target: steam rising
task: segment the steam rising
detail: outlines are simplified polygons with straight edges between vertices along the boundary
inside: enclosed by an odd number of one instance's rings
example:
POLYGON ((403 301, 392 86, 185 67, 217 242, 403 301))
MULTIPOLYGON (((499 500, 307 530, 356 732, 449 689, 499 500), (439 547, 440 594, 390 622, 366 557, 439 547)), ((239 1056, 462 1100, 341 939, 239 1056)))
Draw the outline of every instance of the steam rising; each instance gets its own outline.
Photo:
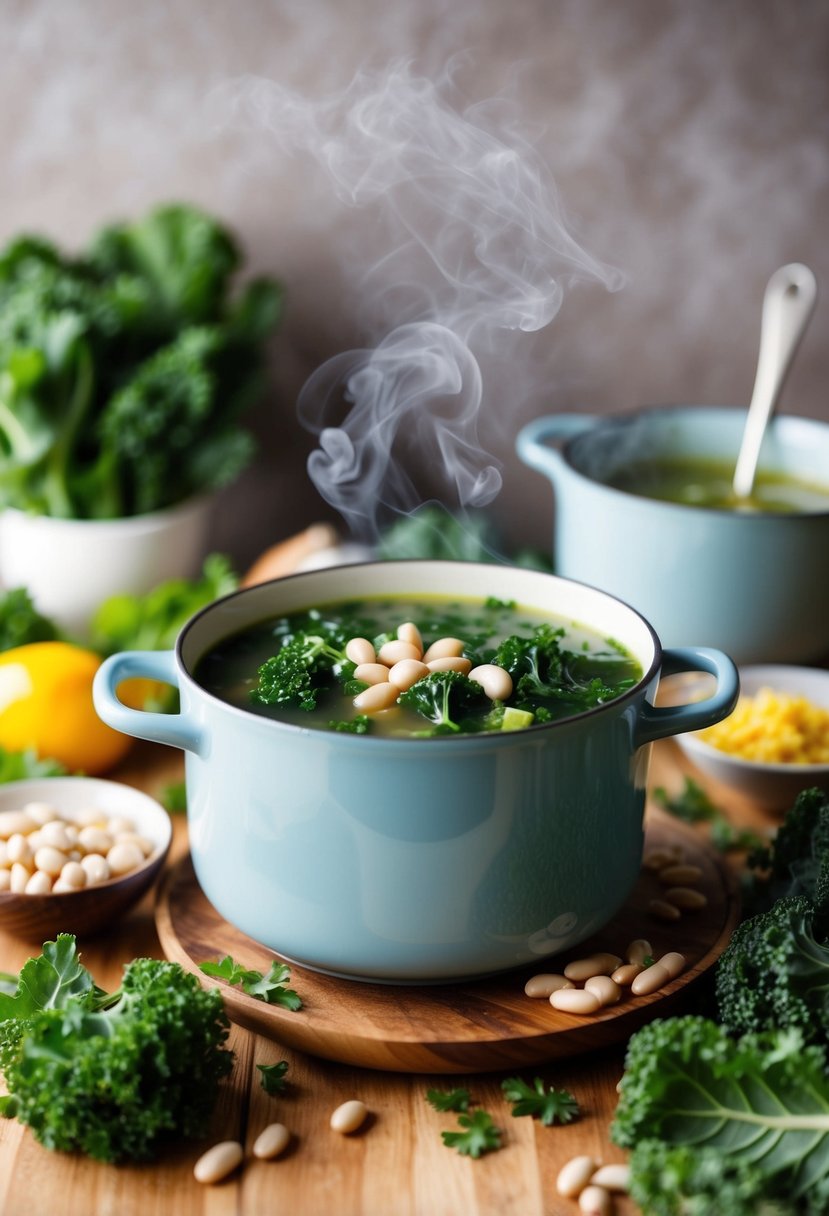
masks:
POLYGON ((373 346, 337 355, 312 374, 300 393, 298 408, 302 423, 320 439, 309 460, 308 471, 321 496, 338 510, 357 537, 373 539, 385 513, 411 511, 422 502, 422 491, 405 469, 405 455, 414 446, 444 483, 442 496, 449 507, 476 508, 490 504, 502 487, 499 466, 481 447, 478 431, 486 401, 479 358, 511 348, 505 335, 542 330, 558 314, 566 287, 577 280, 594 280, 614 291, 621 283, 617 273, 597 261, 568 233, 552 176, 522 132, 506 100, 467 105, 459 96, 450 71, 437 81, 416 76, 408 65, 396 64, 381 74, 359 73, 344 92, 312 102, 270 81, 248 78, 225 87, 218 98, 224 110, 271 132, 285 153, 308 155, 322 171, 326 185, 346 207, 371 210, 374 247, 360 274, 361 317, 373 346))

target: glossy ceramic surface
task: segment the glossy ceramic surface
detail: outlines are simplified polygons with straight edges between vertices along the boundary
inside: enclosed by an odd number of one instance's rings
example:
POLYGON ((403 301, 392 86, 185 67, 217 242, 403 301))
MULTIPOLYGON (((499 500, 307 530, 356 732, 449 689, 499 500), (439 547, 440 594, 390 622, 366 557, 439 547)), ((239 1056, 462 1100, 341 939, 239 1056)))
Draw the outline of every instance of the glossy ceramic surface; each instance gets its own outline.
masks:
MULTIPOLYGON (((604 418, 568 414, 537 419, 519 432, 516 449, 524 462, 550 478, 555 492, 553 557, 559 575, 589 582, 629 602, 646 616, 666 645, 693 644, 720 647, 738 662, 809 662, 829 655, 829 512, 806 514, 741 513, 660 502, 612 488, 602 481, 634 457, 684 455, 736 461, 745 421, 745 410, 700 407, 665 407, 626 417, 604 418)), ((771 422, 763 444, 760 467, 829 486, 829 424, 782 415, 771 422)))
POLYGON ((204 893, 226 920, 282 955, 332 975, 397 982, 437 982, 498 972, 567 949, 605 924, 626 899, 638 875, 643 835, 642 820, 650 740, 719 721, 736 702, 738 683, 734 665, 718 651, 663 651, 648 623, 626 605, 589 587, 533 571, 456 562, 387 562, 314 571, 254 587, 216 602, 185 626, 175 653, 128 652, 105 661, 95 681, 95 704, 105 722, 128 733, 186 748, 189 835, 195 869, 204 893), (477 598, 493 595, 564 616, 621 641, 642 663, 643 680, 618 700, 565 721, 520 731, 463 737, 401 740, 303 729, 234 708, 201 689, 190 675, 204 652, 229 634, 274 615, 354 596, 426 593, 477 598), (180 689, 180 715, 142 714, 117 701, 118 682, 138 674, 169 681, 180 689), (652 706, 660 671, 692 669, 715 673, 718 690, 705 703, 669 708, 652 706))

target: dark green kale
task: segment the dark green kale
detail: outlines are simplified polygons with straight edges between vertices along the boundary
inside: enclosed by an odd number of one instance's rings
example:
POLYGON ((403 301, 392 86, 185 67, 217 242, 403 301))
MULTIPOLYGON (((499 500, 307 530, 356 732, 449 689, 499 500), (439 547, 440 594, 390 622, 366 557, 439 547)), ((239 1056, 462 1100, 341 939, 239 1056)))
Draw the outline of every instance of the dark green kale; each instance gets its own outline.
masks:
POLYGON ((733 849, 757 850, 763 848, 766 843, 754 830, 740 828, 732 824, 724 812, 711 799, 699 783, 691 777, 685 776, 681 793, 672 797, 662 786, 653 790, 654 800, 668 812, 688 823, 708 823, 710 827, 710 839, 715 848, 724 852, 733 849))
POLYGON ((469 715, 480 709, 488 700, 480 685, 459 672, 453 671, 433 672, 419 680, 398 697, 398 703, 418 713, 429 720, 434 726, 423 731, 422 735, 437 735, 457 733, 470 725, 469 715))
POLYGON ((344 693, 355 694, 367 686, 354 679, 355 664, 346 657, 345 648, 350 637, 355 636, 342 625, 330 623, 320 618, 303 628, 283 636, 280 649, 259 667, 257 687, 251 692, 251 699, 264 705, 294 705, 309 712, 315 708, 320 692, 340 683, 344 693))
POLYGON ((576 713, 615 698, 636 682, 631 670, 631 660, 613 647, 607 652, 578 653, 561 648, 561 640, 565 633, 564 629, 542 624, 534 628, 528 638, 514 635, 502 641, 490 661, 503 668, 512 676, 514 687, 513 702, 516 707, 533 711, 542 706, 548 709, 551 703, 558 708, 559 713, 576 713), (594 675, 597 662, 606 669, 603 676, 594 675))
POLYGON ((73 936, 61 935, 21 969, 15 994, 0 993, 0 1063, 8 1090, 2 1112, 27 1124, 45 1147, 68 1152, 79 1151, 102 1161, 150 1160, 164 1140, 180 1137, 197 1138, 205 1133, 222 1078, 231 1071, 234 1056, 224 1047, 229 1025, 219 992, 205 989, 177 964, 142 958, 126 966, 119 991, 108 994, 95 986, 88 971, 80 965, 73 936))
POLYGON ((31 643, 56 640, 60 635, 57 626, 36 609, 29 593, 24 587, 9 589, 0 595, 0 652, 31 643))

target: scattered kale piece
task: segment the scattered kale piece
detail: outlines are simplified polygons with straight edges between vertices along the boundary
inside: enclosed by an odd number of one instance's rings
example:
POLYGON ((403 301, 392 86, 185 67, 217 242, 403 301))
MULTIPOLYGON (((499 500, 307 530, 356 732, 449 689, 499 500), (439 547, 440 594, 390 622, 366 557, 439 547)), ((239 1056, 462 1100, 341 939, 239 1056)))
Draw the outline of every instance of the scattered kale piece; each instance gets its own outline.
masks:
POLYGON ((290 969, 284 964, 272 962, 268 972, 264 974, 257 970, 244 968, 227 954, 217 963, 206 961, 199 964, 199 968, 205 975, 223 980, 230 985, 239 985, 246 994, 270 1004, 279 1005, 296 1012, 301 1006, 302 1001, 295 991, 284 986, 290 975, 290 969))
POLYGON ((285 1092, 287 1083, 285 1077, 289 1066, 287 1061, 283 1060, 271 1065, 256 1064, 260 1074, 261 1087, 270 1095, 276 1095, 285 1092))
POLYGON ((101 1161, 151 1160, 163 1140, 179 1137, 196 1138, 205 1134, 220 1082, 232 1070, 233 1054, 224 1047, 229 1025, 219 992, 203 990, 197 979, 175 964, 142 957, 126 966, 121 986, 114 994, 101 991, 78 959, 74 936, 64 935, 44 945, 42 954, 23 965, 14 994, 0 993, 0 1063, 9 1093, 2 1101, 2 1113, 27 1124, 44 1147, 68 1152, 79 1151, 101 1161))
POLYGON ((714 804, 702 786, 691 777, 686 775, 681 793, 672 797, 662 786, 653 790, 654 800, 668 812, 688 823, 708 823, 710 827, 710 838, 713 845, 722 852, 734 849, 756 850, 765 847, 766 841, 751 829, 743 829, 731 824, 724 812, 714 804))
POLYGON ((817 788, 802 790, 788 812, 772 840, 749 855, 748 864, 755 872, 749 884, 747 894, 752 908, 768 907, 781 896, 800 895, 815 899, 819 881, 829 865, 829 797, 817 788))
POLYGON ((572 1122, 580 1113, 579 1103, 567 1090, 558 1090, 554 1087, 545 1088, 542 1078, 535 1077, 532 1087, 516 1076, 502 1081, 502 1089, 506 1098, 513 1106, 512 1115, 516 1117, 525 1116, 537 1117, 546 1126, 550 1126, 557 1122, 563 1124, 572 1122))
POLYGON ((24 587, 10 589, 0 595, 0 651, 4 651, 24 645, 38 642, 57 640, 60 636, 60 632, 55 624, 36 609, 29 593, 24 587))
POLYGON ((480 685, 459 672, 453 671, 433 672, 419 680, 398 697, 398 703, 415 711, 433 723, 433 728, 423 731, 423 735, 438 735, 456 733, 462 730, 469 714, 486 703, 487 699, 480 685))
POLYGON ((619 1146, 636 1149, 631 1159, 632 1193, 645 1211, 649 1212, 766 1211, 815 1214, 829 1212, 829 1071, 824 1047, 806 1044, 799 1029, 779 1029, 732 1039, 724 1028, 705 1018, 689 1016, 654 1020, 631 1037, 611 1136, 619 1146), (710 1205, 710 1197, 720 1186, 742 1206, 710 1205), (676 1199, 666 1198, 665 1189, 675 1188, 676 1199))
POLYGON ((186 784, 183 780, 166 786, 161 792, 160 800, 169 814, 182 814, 187 812, 186 784))
POLYGON ((464 1087, 458 1087, 448 1091, 444 1091, 432 1088, 427 1090, 426 1099, 435 1110, 443 1112, 449 1111, 460 1112, 466 1112, 469 1108, 471 1097, 469 1090, 464 1087))
POLYGON ((483 1154, 501 1148, 501 1131, 494 1123, 492 1116, 479 1108, 472 1113, 461 1113, 458 1117, 459 1131, 442 1131, 442 1140, 447 1147, 455 1148, 458 1153, 477 1159, 483 1154))
POLYGON ((9 751, 0 747, 0 784, 20 780, 37 778, 61 776, 66 774, 67 770, 59 761, 49 758, 39 759, 33 749, 22 751, 9 751))

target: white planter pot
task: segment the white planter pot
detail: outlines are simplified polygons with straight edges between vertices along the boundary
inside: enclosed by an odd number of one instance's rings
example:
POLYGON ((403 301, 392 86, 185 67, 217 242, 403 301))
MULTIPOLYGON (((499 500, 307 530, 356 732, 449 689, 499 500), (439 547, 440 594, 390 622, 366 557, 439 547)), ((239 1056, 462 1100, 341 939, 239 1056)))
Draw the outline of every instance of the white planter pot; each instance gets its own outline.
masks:
POLYGON ((23 586, 28 590, 37 608, 78 640, 87 640, 91 620, 101 601, 117 593, 143 594, 167 578, 195 576, 207 547, 211 498, 205 495, 169 509, 140 516, 111 520, 70 520, 34 515, 12 509, 0 512, 0 582, 5 589, 23 586))

